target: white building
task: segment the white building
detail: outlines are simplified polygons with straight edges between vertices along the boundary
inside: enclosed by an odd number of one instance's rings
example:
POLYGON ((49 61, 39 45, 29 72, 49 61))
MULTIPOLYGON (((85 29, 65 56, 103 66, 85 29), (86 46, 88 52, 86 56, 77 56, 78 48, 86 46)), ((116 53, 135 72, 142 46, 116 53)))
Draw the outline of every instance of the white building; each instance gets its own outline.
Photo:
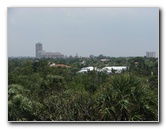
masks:
POLYGON ((87 73, 85 72, 96 70, 98 68, 91 66, 87 67, 82 68, 80 71, 77 72, 82 73, 87 73))
POLYGON ((122 71, 127 69, 127 67, 125 66, 113 66, 109 67, 105 67, 103 68, 102 69, 103 72, 112 73, 112 71, 115 71, 115 73, 121 73, 122 71))
POLYGON ((101 69, 97 68, 98 67, 88 66, 90 67, 85 67, 83 68, 79 71, 77 72, 82 73, 87 73, 89 71, 93 71, 94 70, 100 72, 112 73, 113 70, 115 73, 120 73, 124 70, 127 70, 127 67, 125 66, 117 66, 105 67, 101 69))

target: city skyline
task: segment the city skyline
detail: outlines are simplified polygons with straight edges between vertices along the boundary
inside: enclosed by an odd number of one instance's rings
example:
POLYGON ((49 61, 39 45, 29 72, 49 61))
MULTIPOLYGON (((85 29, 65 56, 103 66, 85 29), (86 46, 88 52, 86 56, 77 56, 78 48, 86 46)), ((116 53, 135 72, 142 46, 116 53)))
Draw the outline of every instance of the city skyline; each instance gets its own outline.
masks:
POLYGON ((64 55, 58 52, 48 52, 43 49, 43 44, 39 42, 40 43, 36 43, 36 58, 64 58, 64 55))
POLYGON ((35 44, 38 42, 42 42, 46 51, 59 52, 65 55, 70 56, 70 55, 75 56, 77 52, 81 56, 86 56, 93 55, 97 56, 101 54, 108 56, 114 57, 139 56, 145 56, 147 51, 155 51, 158 58, 159 26, 159 8, 8 8, 8 56, 30 56, 35 57, 35 44))

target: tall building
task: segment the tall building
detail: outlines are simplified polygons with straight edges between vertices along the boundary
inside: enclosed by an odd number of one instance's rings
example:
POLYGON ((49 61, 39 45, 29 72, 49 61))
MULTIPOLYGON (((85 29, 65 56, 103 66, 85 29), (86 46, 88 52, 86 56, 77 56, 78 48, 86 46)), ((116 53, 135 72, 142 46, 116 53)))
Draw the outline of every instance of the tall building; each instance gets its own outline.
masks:
POLYGON ((155 58, 156 56, 156 52, 146 52, 146 57, 151 58, 151 57, 155 58))
POLYGON ((42 43, 37 43, 36 46, 36 58, 64 58, 64 55, 58 52, 47 52, 43 50, 42 43))
POLYGON ((43 51, 42 42, 41 44, 40 42, 36 44, 36 57, 39 58, 39 52, 42 51, 43 51))

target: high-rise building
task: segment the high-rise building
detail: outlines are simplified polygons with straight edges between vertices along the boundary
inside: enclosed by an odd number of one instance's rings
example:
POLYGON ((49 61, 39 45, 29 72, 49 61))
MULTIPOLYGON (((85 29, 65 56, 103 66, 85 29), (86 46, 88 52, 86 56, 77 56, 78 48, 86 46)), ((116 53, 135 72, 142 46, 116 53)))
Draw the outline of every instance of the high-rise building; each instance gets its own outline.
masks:
POLYGON ((146 52, 146 57, 151 58, 151 57, 155 58, 156 56, 156 52, 146 52))
POLYGON ((43 51, 42 43, 37 43, 36 46, 36 57, 39 58, 39 52, 42 51, 43 51))
POLYGON ((36 46, 36 58, 64 58, 64 55, 58 52, 47 52, 43 50, 42 43, 37 43, 36 46))

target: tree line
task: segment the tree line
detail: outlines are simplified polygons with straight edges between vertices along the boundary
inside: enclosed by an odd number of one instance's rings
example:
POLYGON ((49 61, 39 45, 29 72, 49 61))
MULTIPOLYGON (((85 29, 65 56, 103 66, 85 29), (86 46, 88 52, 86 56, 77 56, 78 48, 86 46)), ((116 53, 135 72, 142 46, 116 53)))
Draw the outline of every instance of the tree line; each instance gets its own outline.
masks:
POLYGON ((8 60, 8 120, 11 121, 158 121, 158 61, 156 58, 135 57, 131 58, 113 58, 106 62, 101 62, 99 58, 82 59, 87 62, 83 65, 79 62, 83 60, 79 58, 57 59, 36 59, 30 58, 26 59, 10 58, 8 60), (108 74, 103 72, 91 71, 87 73, 76 73, 82 67, 91 65, 94 66, 99 66, 112 65, 126 65, 130 68, 120 74, 114 74, 116 73, 108 74), (49 67, 49 62, 62 63, 72 66, 71 68, 59 67, 49 67))

